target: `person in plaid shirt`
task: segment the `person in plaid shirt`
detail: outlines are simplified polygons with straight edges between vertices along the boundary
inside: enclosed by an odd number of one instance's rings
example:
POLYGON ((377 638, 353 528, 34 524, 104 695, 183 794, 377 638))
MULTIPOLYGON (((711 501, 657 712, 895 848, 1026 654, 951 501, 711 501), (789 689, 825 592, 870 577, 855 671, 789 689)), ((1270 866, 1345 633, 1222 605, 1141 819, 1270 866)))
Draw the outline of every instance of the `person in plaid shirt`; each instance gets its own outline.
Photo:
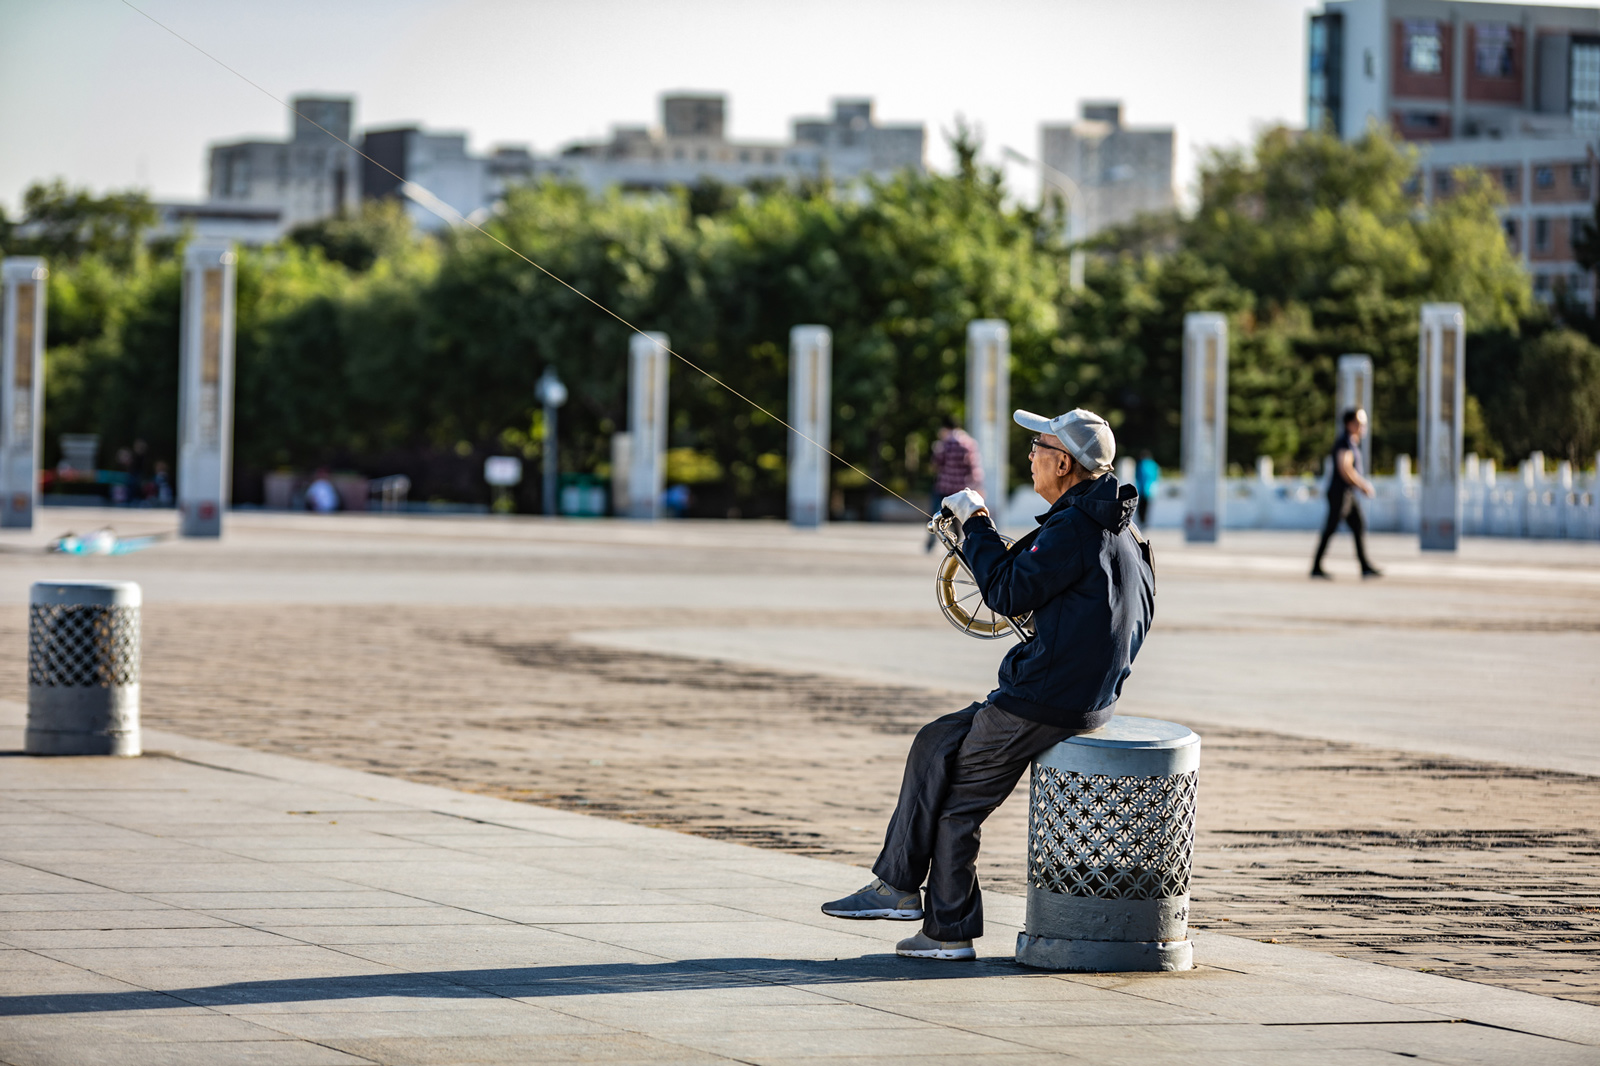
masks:
MULTIPOLYGON (((931 514, 938 515, 942 499, 969 487, 980 494, 983 490, 983 478, 976 441, 956 424, 955 418, 943 416, 931 453, 935 479, 932 492, 931 514)), ((936 538, 930 532, 925 551, 931 551, 936 538)))

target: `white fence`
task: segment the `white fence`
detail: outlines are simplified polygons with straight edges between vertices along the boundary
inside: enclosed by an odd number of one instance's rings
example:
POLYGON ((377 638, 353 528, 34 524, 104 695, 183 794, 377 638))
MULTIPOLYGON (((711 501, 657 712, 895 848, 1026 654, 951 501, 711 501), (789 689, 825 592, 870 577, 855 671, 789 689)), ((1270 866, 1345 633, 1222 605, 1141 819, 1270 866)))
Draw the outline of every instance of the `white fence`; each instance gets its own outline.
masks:
MULTIPOLYGON (((1600 479, 1594 471, 1574 472, 1569 462, 1561 461, 1553 474, 1547 471, 1543 455, 1535 452, 1514 471, 1497 471, 1493 463, 1469 454, 1462 469, 1463 533, 1473 536, 1600 540, 1600 479)), ((1270 460, 1261 459, 1254 477, 1227 477, 1222 519, 1223 529, 1319 530, 1326 517, 1326 478, 1273 476, 1270 460)), ((1418 530, 1418 480, 1410 471, 1410 456, 1400 456, 1395 475, 1372 477, 1377 496, 1362 500, 1369 530, 1414 533, 1418 530)), ((1160 529, 1183 529, 1183 482, 1181 476, 1161 477, 1145 526, 1160 529)), ((1025 486, 1014 493, 1008 506, 1007 526, 1016 529, 1033 528, 1033 516, 1042 513, 1046 504, 1025 486)))

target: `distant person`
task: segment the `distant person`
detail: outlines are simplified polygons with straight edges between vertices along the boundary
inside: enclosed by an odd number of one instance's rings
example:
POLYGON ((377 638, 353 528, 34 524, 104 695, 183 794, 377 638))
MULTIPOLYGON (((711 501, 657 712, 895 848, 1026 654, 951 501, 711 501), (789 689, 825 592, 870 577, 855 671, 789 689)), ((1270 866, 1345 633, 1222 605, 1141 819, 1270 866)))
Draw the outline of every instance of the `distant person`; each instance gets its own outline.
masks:
POLYGON ((1363 474, 1359 445, 1367 429, 1368 417, 1364 409, 1354 408, 1345 411, 1342 418, 1343 430, 1334 445, 1332 453, 1333 469, 1327 490, 1328 510, 1326 520, 1316 552, 1310 576, 1316 579, 1331 579, 1321 566, 1329 542, 1342 520, 1347 524, 1354 538, 1355 550, 1363 578, 1381 577, 1381 572, 1371 564, 1366 553, 1364 538, 1365 529, 1364 516, 1355 495, 1358 491, 1371 498, 1375 492, 1373 485, 1363 474))
POLYGON ((164 507, 171 506, 174 501, 172 485, 168 465, 163 461, 157 461, 154 466, 154 474, 151 482, 152 494, 156 506, 164 507))
POLYGON ((1150 502, 1153 498, 1160 479, 1160 468, 1148 450, 1143 450, 1136 466, 1135 481, 1138 498, 1136 521, 1142 527, 1146 524, 1150 502))
MULTIPOLYGON (((971 489, 981 495, 983 488, 983 477, 978 449, 975 440, 958 426, 954 418, 947 415, 942 418, 931 452, 934 478, 930 507, 930 512, 937 516, 943 499, 964 489, 971 489)), ((930 532, 925 551, 931 551, 936 540, 930 532)))
POLYGON ((148 493, 147 484, 148 444, 142 439, 136 439, 132 446, 128 471, 129 479, 130 501, 137 506, 145 505, 148 493))
POLYGON ((113 505, 124 506, 130 503, 130 486, 133 480, 133 472, 134 456, 132 451, 125 447, 119 449, 116 454, 116 463, 122 474, 121 480, 114 482, 111 487, 111 501, 113 505))
POLYGON ((314 479, 306 491, 306 508, 315 513, 323 514, 335 512, 340 509, 341 501, 337 490, 331 481, 329 471, 325 468, 319 468, 314 475, 314 479))

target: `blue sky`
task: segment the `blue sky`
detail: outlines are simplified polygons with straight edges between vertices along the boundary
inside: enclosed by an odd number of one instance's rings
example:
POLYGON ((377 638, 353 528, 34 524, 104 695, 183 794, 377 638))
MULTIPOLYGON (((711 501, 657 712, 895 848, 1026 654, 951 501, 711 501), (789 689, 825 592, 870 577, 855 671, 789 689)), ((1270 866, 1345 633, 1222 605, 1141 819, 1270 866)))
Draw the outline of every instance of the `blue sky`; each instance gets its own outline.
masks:
MULTIPOLYGON (((410 122, 470 132, 475 149, 516 141, 546 153, 574 139, 603 137, 613 123, 653 123, 659 93, 674 89, 726 90, 733 136, 782 139, 795 115, 826 112, 834 95, 873 95, 881 119, 926 121, 933 165, 948 165, 940 131, 961 114, 984 129, 991 159, 1003 144, 1033 155, 1041 121, 1071 119, 1081 98, 1122 98, 1129 123, 1176 126, 1180 184, 1188 184, 1199 148, 1245 142, 1263 123, 1303 121, 1305 18, 1316 5, 1298 0, 1129 0, 1115 4, 994 0, 985 3, 714 0, 549 2, 538 0, 133 0, 141 7, 281 97, 304 91, 355 93, 360 126, 410 122)), ((278 105, 152 25, 118 0, 0 0, 0 202, 14 212, 29 181, 58 175, 98 190, 140 185, 162 199, 200 199, 207 143, 252 135, 283 136, 288 121, 278 105)), ((1031 192, 1037 179, 1014 170, 1013 186, 1031 192)))

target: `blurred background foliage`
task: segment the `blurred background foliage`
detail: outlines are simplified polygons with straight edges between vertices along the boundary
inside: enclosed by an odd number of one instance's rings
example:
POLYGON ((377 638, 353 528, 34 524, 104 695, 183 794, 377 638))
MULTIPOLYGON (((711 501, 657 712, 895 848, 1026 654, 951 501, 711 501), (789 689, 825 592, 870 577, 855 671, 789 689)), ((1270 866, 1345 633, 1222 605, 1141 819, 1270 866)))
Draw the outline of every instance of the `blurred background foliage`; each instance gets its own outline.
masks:
MULTIPOLYGON (((471 229, 419 236, 398 203, 370 203, 360 214, 299 228, 278 245, 242 251, 239 264, 235 499, 259 500, 264 471, 322 466, 412 477, 415 497, 483 502, 482 457, 509 452, 537 461, 542 428, 533 383, 552 366, 570 386, 559 424, 564 470, 607 474, 611 434, 625 427, 627 326, 594 303, 643 328, 665 331, 680 355, 780 416, 786 408, 788 331, 793 324, 825 323, 834 333, 834 451, 914 499, 930 481, 927 456, 940 416, 964 414, 965 329, 971 318, 1002 318, 1011 324, 1014 404, 1050 414, 1083 405, 1109 417, 1124 455, 1148 449, 1167 468, 1178 464, 1182 315, 1201 310, 1225 312, 1231 324, 1229 461, 1245 466, 1265 454, 1283 471, 1316 471, 1332 441, 1334 368, 1340 353, 1369 352, 1375 360, 1375 465, 1415 449, 1417 312, 1423 301, 1461 301, 1468 316, 1468 449, 1506 461, 1534 449, 1588 463, 1600 441, 1600 329, 1586 307, 1535 304, 1525 272, 1505 247, 1490 187, 1463 174, 1456 193, 1424 210, 1406 188, 1416 160, 1379 131, 1351 145, 1317 134, 1268 130, 1249 151, 1215 151, 1203 161, 1193 213, 1142 219, 1093 239, 1083 290, 1068 289, 1068 248, 1052 215, 1017 205, 968 132, 957 130, 954 174, 907 175, 862 189, 702 186, 670 195, 597 195, 551 182, 514 190, 486 228, 571 287, 471 229)), ((103 455, 144 439, 154 460, 175 455, 179 243, 144 240, 155 214, 141 194, 95 197, 57 183, 32 188, 17 223, 0 217, 0 248, 50 258, 47 462, 61 432, 99 432, 103 455)), ((684 362, 670 367, 670 474, 695 487, 695 515, 782 514, 786 431, 684 362)), ((834 463, 835 484, 858 512, 875 492, 862 476, 834 463)), ((1023 435, 1014 433, 1013 478, 1025 476, 1023 435)), ((529 479, 518 506, 536 510, 537 486, 529 479)))

